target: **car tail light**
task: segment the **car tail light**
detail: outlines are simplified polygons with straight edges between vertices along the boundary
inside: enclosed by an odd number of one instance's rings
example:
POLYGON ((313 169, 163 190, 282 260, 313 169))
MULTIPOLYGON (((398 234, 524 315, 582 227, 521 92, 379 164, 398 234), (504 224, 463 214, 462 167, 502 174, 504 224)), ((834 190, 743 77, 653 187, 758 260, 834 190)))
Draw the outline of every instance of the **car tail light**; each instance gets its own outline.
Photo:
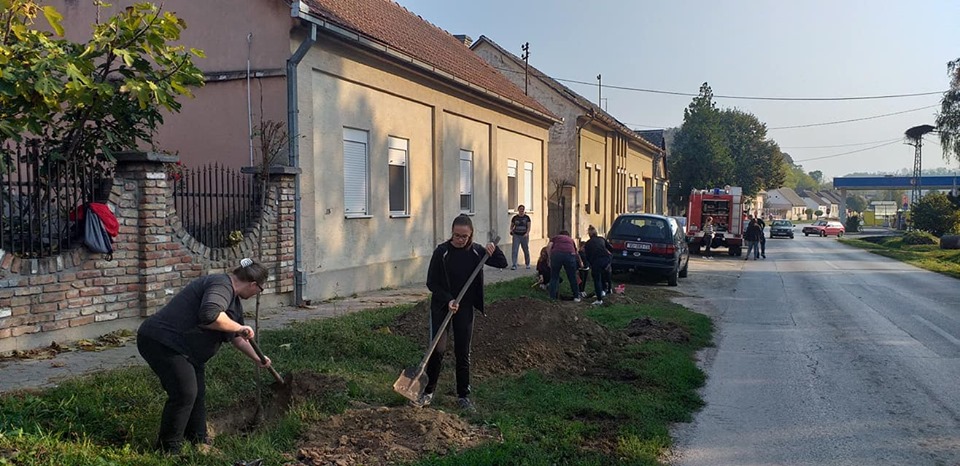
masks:
POLYGON ((651 252, 657 254, 673 255, 676 251, 675 245, 669 244, 671 245, 661 244, 654 244, 651 249, 651 252))
POLYGON ((625 241, 621 240, 614 239, 609 241, 613 249, 616 250, 621 251, 626 249, 625 241))

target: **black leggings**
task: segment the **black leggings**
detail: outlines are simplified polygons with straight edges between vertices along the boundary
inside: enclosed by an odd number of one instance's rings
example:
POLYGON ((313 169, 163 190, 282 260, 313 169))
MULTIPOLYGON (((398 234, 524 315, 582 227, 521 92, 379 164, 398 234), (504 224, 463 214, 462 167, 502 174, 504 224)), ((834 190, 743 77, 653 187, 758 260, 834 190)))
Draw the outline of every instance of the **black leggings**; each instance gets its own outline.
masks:
MULTIPOLYGON (((474 317, 474 312, 472 304, 462 302, 457 313, 453 317, 450 324, 441 336, 435 349, 428 362, 426 373, 428 377, 428 383, 424 393, 431 393, 435 391, 438 379, 442 366, 442 361, 449 337, 450 326, 453 330, 455 359, 456 359, 456 377, 457 393, 459 397, 466 397, 471 393, 470 380, 470 355, 474 317)), ((446 316, 448 310, 445 305, 442 310, 432 310, 430 321, 430 336, 432 340, 446 316)))
POLYGON ((186 357, 163 344, 149 337, 137 335, 137 347, 139 352, 159 378, 162 386, 168 396, 162 412, 157 447, 165 451, 179 452, 185 439, 193 443, 205 443, 207 439, 205 401, 204 365, 195 366, 186 357))

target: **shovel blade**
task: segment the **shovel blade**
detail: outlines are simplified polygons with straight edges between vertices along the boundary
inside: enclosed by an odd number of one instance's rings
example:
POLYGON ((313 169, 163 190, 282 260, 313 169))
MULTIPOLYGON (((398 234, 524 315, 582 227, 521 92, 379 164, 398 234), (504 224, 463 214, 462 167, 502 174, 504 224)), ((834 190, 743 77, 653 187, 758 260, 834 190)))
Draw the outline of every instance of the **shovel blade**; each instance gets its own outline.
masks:
POLYGON ((417 372, 416 368, 407 368, 401 374, 393 386, 394 391, 412 401, 418 401, 425 389, 428 382, 428 376, 424 373, 417 377, 417 372))

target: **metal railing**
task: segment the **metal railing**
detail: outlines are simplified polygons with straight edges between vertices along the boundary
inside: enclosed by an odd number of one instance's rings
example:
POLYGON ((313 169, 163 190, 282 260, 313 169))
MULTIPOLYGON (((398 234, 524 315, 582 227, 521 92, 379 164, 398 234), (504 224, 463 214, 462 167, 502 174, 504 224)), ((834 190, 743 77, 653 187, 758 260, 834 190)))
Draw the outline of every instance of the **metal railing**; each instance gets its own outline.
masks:
POLYGON ((8 144, 0 147, 0 155, 4 160, 8 172, 0 173, 0 249, 19 257, 28 258, 42 258, 56 255, 77 245, 82 238, 82 224, 76 214, 86 202, 105 201, 112 183, 113 165, 103 161, 51 160, 43 154, 38 141, 28 141, 22 144, 8 144))
POLYGON ((214 164, 195 168, 183 168, 168 172, 168 176, 173 182, 175 207, 184 228, 193 238, 210 248, 232 247, 242 241, 242 237, 255 227, 261 205, 262 188, 255 175, 242 173, 237 170, 214 164))

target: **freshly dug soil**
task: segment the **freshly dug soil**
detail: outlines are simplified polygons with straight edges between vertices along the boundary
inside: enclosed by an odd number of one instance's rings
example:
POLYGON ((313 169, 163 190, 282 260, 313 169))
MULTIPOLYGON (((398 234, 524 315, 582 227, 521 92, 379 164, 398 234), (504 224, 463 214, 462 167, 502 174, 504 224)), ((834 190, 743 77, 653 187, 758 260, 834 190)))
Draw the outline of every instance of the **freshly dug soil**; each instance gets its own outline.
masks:
MULTIPOLYGON (((485 315, 476 315, 471 354, 474 382, 488 378, 534 370, 550 373, 575 374, 599 374, 616 380, 627 376, 607 372, 607 364, 599 364, 615 347, 633 341, 656 339, 687 341, 690 335, 677 325, 647 318, 633 320, 626 332, 610 331, 582 315, 588 306, 581 303, 546 301, 529 298, 517 298, 488 305, 485 315)), ((307 426, 291 464, 313 465, 385 465, 414 461, 430 454, 441 455, 501 440, 500 433, 492 428, 473 425, 444 410, 449 403, 448 389, 454 385, 452 342, 448 346, 444 370, 434 406, 422 410, 409 407, 365 407, 348 410, 323 422, 307 426)), ((289 399, 280 390, 267 409, 267 417, 286 409, 291 402, 346 391, 343 380, 321 374, 297 373, 290 376, 289 399)), ((425 351, 428 342, 428 303, 422 302, 398 318, 390 327, 376 330, 414 338, 425 351)), ((584 413, 584 417, 599 422, 602 428, 590 441, 590 448, 607 452, 616 452, 615 435, 618 423, 616 419, 595 418, 597 413, 584 413)), ((633 299, 621 294, 616 299, 628 301, 633 299)))
MULTIPOLYGON (((471 354, 472 369, 471 375, 478 379, 499 374, 517 374, 533 369, 548 373, 557 372, 582 373, 601 355, 609 350, 608 346, 624 343, 622 334, 610 331, 582 315, 585 306, 580 303, 553 302, 523 297, 498 302, 485 307, 485 315, 476 313, 471 354)), ((391 331, 395 333, 417 339, 425 350, 428 343, 428 303, 420 303, 399 318, 391 331)), ((449 342, 445 358, 445 366, 451 366, 453 358, 453 343, 449 342)))
POLYGON ((304 436, 296 457, 300 464, 313 466, 384 465, 415 460, 427 454, 444 454, 452 450, 461 450, 492 441, 500 441, 499 433, 491 429, 470 424, 456 416, 436 409, 418 409, 410 407, 393 408, 381 407, 347 411, 321 424, 311 426, 304 436))
POLYGON ((338 377, 306 371, 302 371, 285 375, 285 385, 274 383, 264 389, 266 393, 261 407, 257 406, 255 395, 251 393, 249 398, 228 409, 211 414, 208 418, 208 429, 211 437, 224 433, 244 432, 259 426, 263 422, 277 419, 287 412, 292 404, 321 396, 328 396, 346 393, 347 383, 338 377))
POLYGON ((652 340, 661 340, 676 343, 680 343, 689 342, 691 337, 689 332, 684 328, 677 324, 672 322, 663 322, 647 317, 635 319, 630 322, 624 332, 634 340, 640 342, 652 340))

